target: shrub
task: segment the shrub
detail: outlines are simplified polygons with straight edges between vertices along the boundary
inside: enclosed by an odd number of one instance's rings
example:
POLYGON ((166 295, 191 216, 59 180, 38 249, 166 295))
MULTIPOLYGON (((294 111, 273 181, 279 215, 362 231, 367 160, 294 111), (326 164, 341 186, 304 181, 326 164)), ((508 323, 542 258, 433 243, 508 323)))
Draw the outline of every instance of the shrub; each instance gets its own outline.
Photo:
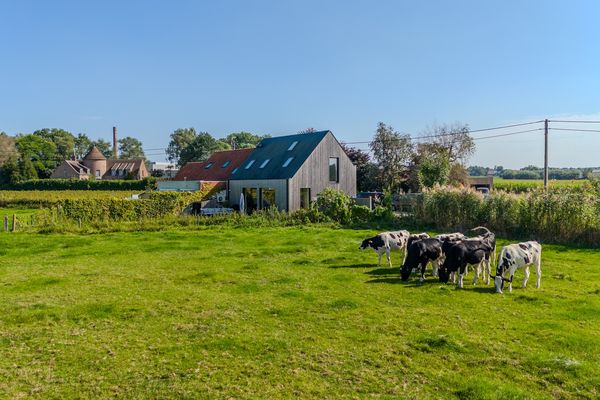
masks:
POLYGON ((350 210, 351 218, 352 223, 368 223, 371 218, 371 211, 369 207, 361 205, 352 205, 350 210))
POLYGON ((315 205, 318 210, 334 221, 344 224, 349 222, 350 218, 350 197, 345 193, 339 190, 331 188, 327 188, 319 194, 315 205))

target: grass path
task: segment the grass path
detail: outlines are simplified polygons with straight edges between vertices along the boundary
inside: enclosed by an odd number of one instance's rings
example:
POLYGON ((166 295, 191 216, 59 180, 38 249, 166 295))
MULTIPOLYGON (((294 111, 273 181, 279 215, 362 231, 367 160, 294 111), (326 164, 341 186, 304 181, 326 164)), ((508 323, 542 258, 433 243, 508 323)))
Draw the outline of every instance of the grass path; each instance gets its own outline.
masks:
POLYGON ((600 250, 544 246, 542 289, 520 289, 521 273, 512 294, 496 295, 491 287, 467 285, 463 291, 428 278, 426 284, 401 283, 398 278, 399 255, 394 255, 395 269, 376 266, 376 254, 358 252, 359 241, 371 232, 320 228, 277 228, 243 229, 215 227, 201 230, 91 235, 50 235, 0 234, 0 391, 6 398, 293 398, 348 398, 489 399, 550 398, 591 399, 600 397, 600 250))

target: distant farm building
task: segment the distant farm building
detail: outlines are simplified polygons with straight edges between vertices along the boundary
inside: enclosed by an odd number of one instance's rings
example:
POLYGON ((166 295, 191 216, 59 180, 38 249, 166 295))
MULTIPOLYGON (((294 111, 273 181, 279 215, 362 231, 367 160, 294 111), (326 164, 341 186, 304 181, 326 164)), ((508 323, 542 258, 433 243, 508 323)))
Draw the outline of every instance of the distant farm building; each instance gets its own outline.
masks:
POLYGON ((51 173, 51 178, 55 179, 59 178, 66 179, 78 179, 85 180, 93 178, 100 180, 125 179, 142 179, 149 176, 144 160, 135 160, 107 159, 98 148, 94 146, 86 155, 82 160, 65 160, 51 173))
POLYGON ((486 176, 484 177, 469 177, 468 180, 469 187, 476 190, 485 189, 489 190, 488 191, 488 192, 492 190, 493 188, 493 176, 486 176))

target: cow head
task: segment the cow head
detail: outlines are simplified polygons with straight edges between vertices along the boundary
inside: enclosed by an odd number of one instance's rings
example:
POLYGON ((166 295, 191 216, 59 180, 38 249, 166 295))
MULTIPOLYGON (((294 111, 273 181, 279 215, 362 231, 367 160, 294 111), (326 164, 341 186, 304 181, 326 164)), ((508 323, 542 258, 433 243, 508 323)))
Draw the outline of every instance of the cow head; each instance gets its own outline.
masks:
POLYGON ((444 264, 438 270, 439 281, 443 283, 447 283, 449 280, 451 272, 450 271, 448 267, 444 264))
POLYGON ((373 239, 375 238, 370 238, 363 240, 360 246, 359 245, 359 250, 364 250, 370 247, 373 247, 373 239))
POLYGON ((403 265, 402 265, 400 273, 402 282, 403 281, 407 281, 409 278, 412 272, 412 268, 408 267, 406 263, 403 265))
POLYGON ((504 277, 501 275, 497 275, 495 276, 490 274, 490 275, 494 280, 494 281, 496 292, 501 294, 504 287, 504 283, 507 282, 511 282, 512 280, 513 279, 508 279, 504 277))

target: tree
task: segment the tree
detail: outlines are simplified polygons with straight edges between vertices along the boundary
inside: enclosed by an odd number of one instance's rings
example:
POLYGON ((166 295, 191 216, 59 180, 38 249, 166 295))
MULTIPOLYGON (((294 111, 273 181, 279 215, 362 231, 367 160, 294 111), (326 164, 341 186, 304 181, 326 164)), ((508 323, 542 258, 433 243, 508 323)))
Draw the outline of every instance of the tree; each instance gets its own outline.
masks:
MULTIPOLYGON (((20 180, 27 180, 36 179, 39 177, 35 167, 30 158, 26 157, 19 161, 18 165, 19 175, 20 180)), ((15 181, 14 177, 12 181, 15 181)))
POLYGON ((341 145, 345 152, 356 167, 357 177, 357 190, 360 192, 381 190, 380 182, 378 178, 378 169, 376 165, 371 162, 369 154, 366 152, 346 145, 342 143, 341 145))
POLYGON ((167 157, 170 162, 181 166, 180 159, 182 151, 194 141, 197 136, 197 134, 194 128, 179 128, 174 131, 170 136, 171 139, 168 146, 166 150, 167 157))
POLYGON ((93 145, 91 140, 89 139, 87 135, 83 133, 79 133, 74 140, 74 154, 77 159, 82 159, 91 149, 93 145))
POLYGON ((450 164, 453 164, 460 161, 460 162, 465 163, 475 150, 475 145, 473 139, 470 135, 468 125, 464 125, 457 123, 450 125, 447 124, 434 126, 425 131, 425 136, 428 136, 428 142, 433 143, 447 150, 447 152, 450 164))
POLYGON ((56 146, 53 142, 44 138, 39 135, 27 134, 21 134, 16 137, 16 146, 20 154, 20 160, 29 159, 37 172, 38 178, 49 178, 56 165, 57 165, 56 146))
POLYGON ((448 181, 451 185, 460 186, 468 186, 469 180, 469 174, 466 168, 462 164, 458 163, 455 163, 450 166, 450 171, 448 177, 448 181))
POLYGON ((15 139, 3 132, 0 132, 0 168, 7 162, 12 159, 17 159, 18 153, 15 144, 15 139))
POLYGON ((33 132, 33 134, 51 142, 55 145, 55 149, 54 160, 57 164, 66 159, 70 159, 73 156, 74 150, 75 137, 69 132, 63 129, 51 128, 44 128, 33 132))
POLYGON ((128 136, 118 140, 119 148, 119 159, 146 159, 144 152, 142 148, 142 142, 135 138, 128 136))
POLYGON ((442 149, 438 149, 437 151, 427 150, 422 150, 422 154, 417 169, 417 175, 420 188, 430 188, 437 184, 442 185, 446 184, 448 181, 450 169, 450 164, 448 155, 446 151, 442 149))
POLYGON ((214 151, 227 149, 228 145, 225 143, 214 138, 208 132, 201 132, 196 137, 192 143, 191 143, 181 151, 178 164, 183 165, 189 162, 198 161, 206 161, 214 151))
POLYGON ((95 146, 106 158, 112 158, 113 154, 113 150, 112 145, 111 143, 102 139, 97 139, 99 140, 93 141, 91 143, 90 149, 95 146))
POLYGON ((476 166, 469 166, 467 170, 469 175, 472 176, 487 176, 488 171, 488 167, 476 166))
POLYGON ((16 157, 6 160, 5 162, 0 168, 0 184, 14 183, 20 181, 21 179, 16 159, 16 157))
POLYGON ((381 180, 384 187, 393 191, 399 189, 403 176, 407 171, 407 165, 411 158, 412 152, 411 136, 397 132, 390 126, 385 125, 383 122, 379 122, 375 135, 372 141, 369 145, 373 153, 374 158, 380 171, 381 180))
POLYGON ((316 129, 312 127, 308 127, 298 132, 300 134, 305 134, 314 133, 318 131, 316 129))
POLYGON ((262 135, 264 136, 256 135, 248 132, 240 131, 242 132, 233 133, 229 134, 226 138, 219 140, 229 144, 233 148, 237 149, 246 148, 251 148, 255 147, 261 140, 265 138, 270 137, 270 135, 262 135))

